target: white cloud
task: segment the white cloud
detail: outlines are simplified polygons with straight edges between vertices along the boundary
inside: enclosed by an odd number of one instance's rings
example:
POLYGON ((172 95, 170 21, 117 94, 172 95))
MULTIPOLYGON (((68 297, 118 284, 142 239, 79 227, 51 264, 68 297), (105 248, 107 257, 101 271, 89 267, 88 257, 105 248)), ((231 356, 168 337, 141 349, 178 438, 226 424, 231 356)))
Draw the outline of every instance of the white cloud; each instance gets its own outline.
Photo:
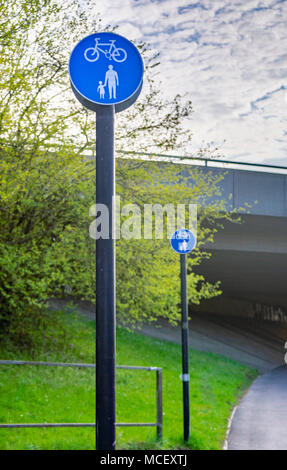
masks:
POLYGON ((246 161, 265 161, 287 165, 287 137, 285 133, 287 117, 286 91, 287 87, 287 32, 286 28, 287 10, 287 0, 192 0, 107 0, 96 4, 105 24, 119 24, 118 32, 133 40, 141 39, 150 43, 152 47, 161 53, 161 76, 163 84, 163 92, 169 95, 187 92, 193 102, 195 111, 192 117, 191 124, 194 134, 192 148, 196 149, 204 141, 213 141, 219 145, 226 139, 223 149, 225 156, 230 159, 239 158, 246 161))

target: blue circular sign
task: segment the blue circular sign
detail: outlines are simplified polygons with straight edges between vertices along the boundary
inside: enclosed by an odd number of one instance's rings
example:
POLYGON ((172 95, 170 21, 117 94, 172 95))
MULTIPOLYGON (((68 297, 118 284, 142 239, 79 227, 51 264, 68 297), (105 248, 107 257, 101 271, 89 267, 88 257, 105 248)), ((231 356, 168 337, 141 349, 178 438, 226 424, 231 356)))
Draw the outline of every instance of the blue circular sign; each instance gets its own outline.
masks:
POLYGON ((178 229, 172 236, 170 242, 173 249, 175 251, 180 254, 184 254, 188 253, 194 249, 196 245, 196 239, 194 235, 190 230, 184 229, 178 229))
POLYGON ((116 112, 122 111, 134 103, 140 93, 142 86, 144 67, 141 56, 137 48, 127 39, 117 34, 105 32, 90 35, 81 40, 75 47, 71 54, 69 64, 69 72, 72 88, 76 96, 83 105, 92 110, 96 111, 98 105, 115 105, 116 112))

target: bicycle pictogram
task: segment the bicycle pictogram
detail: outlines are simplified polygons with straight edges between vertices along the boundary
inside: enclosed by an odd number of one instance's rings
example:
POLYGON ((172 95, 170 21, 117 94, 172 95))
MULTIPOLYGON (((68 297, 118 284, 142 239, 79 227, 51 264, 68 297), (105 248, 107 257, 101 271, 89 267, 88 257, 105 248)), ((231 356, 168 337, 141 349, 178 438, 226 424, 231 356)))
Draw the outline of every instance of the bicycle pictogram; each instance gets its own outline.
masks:
POLYGON ((175 238, 178 240, 181 240, 190 239, 190 235, 188 231, 184 230, 179 230, 176 234, 175 238))
POLYGON ((90 62, 94 62, 98 60, 101 52, 103 53, 107 59, 112 60, 119 63, 124 62, 127 58, 127 53, 124 49, 115 47, 115 40, 110 40, 109 43, 100 43, 100 38, 95 38, 95 47, 90 47, 85 50, 84 55, 85 59, 90 62))

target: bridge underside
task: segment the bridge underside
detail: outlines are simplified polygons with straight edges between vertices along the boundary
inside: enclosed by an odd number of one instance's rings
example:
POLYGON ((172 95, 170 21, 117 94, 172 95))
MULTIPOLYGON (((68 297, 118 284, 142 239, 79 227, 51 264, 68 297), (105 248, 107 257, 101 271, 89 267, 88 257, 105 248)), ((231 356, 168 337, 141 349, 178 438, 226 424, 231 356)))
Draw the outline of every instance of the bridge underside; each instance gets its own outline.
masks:
POLYGON ((265 311, 267 306, 274 307, 274 313, 278 306, 287 313, 287 219, 283 217, 277 217, 254 215, 245 215, 241 225, 228 223, 225 228, 217 234, 214 244, 207 247, 212 253, 211 259, 204 262, 200 265, 199 270, 207 280, 214 282, 220 279, 223 292, 223 295, 210 301, 204 301, 199 310, 254 317, 258 313, 265 311))

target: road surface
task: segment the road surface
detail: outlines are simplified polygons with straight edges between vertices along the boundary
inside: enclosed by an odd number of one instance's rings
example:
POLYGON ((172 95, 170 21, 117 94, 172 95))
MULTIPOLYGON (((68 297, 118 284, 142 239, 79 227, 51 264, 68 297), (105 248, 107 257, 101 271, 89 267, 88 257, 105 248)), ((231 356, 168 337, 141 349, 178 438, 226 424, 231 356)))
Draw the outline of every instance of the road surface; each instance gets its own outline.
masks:
POLYGON ((227 449, 230 450, 287 450, 287 366, 284 365, 269 372, 257 378, 241 401, 234 413, 228 438, 227 449))

